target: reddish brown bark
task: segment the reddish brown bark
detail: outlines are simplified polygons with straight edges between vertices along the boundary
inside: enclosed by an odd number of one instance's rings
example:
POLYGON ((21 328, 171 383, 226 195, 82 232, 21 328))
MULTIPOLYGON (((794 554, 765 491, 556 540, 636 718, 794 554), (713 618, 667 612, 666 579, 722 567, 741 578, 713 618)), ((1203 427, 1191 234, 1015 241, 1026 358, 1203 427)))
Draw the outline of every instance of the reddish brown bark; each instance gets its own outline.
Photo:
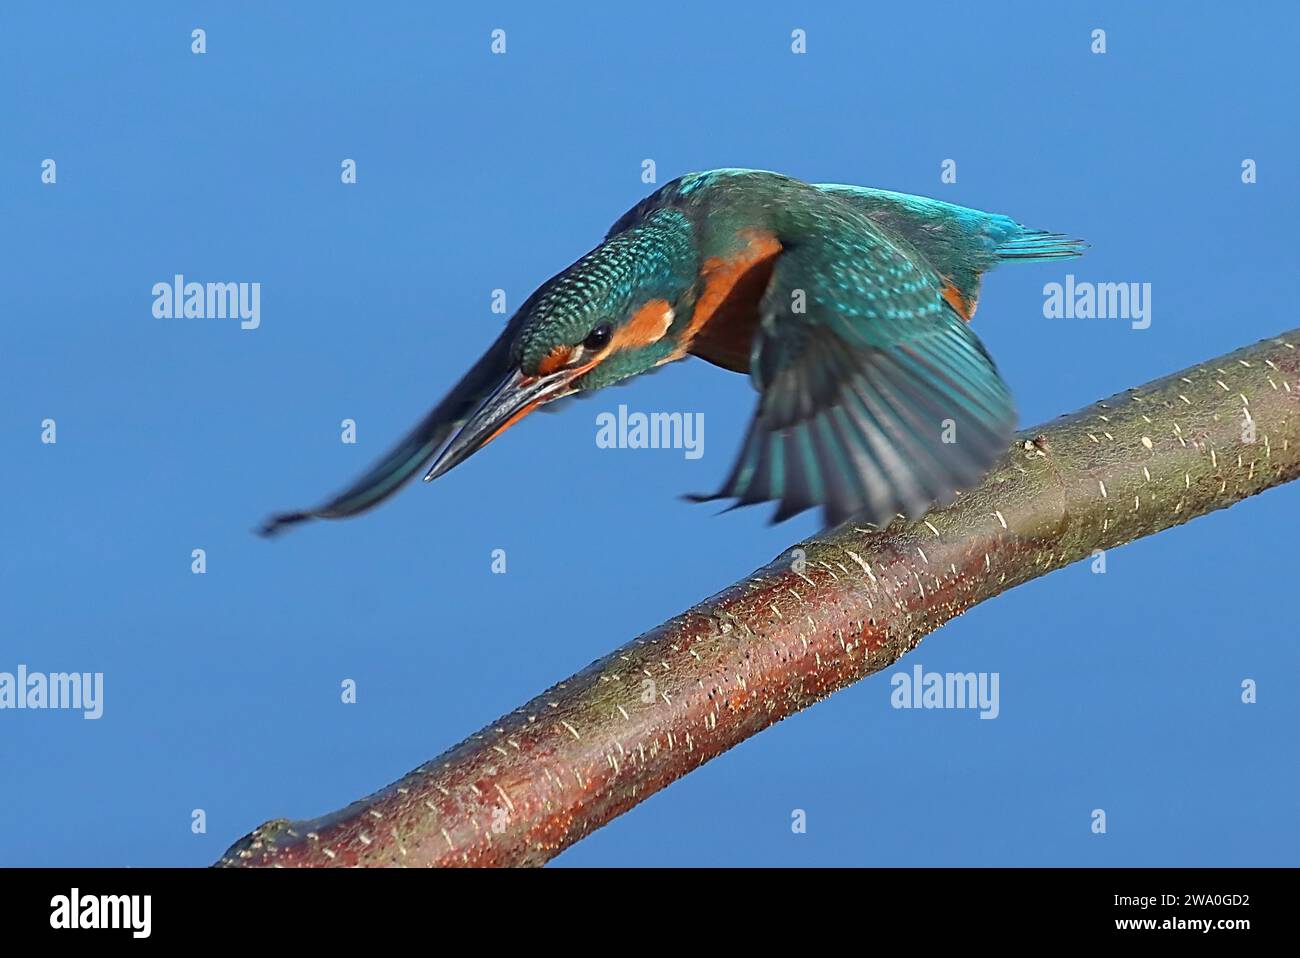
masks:
POLYGON ((272 820, 235 844, 217 864, 230 866, 537 865, 721 752, 817 700, 896 661, 931 631, 977 602, 1089 555, 1224 507, 1300 474, 1300 329, 1140 387, 1024 434, 983 485, 917 523, 896 522, 883 531, 841 526, 791 549, 749 577, 610 654, 383 790, 330 815, 305 821, 272 820))

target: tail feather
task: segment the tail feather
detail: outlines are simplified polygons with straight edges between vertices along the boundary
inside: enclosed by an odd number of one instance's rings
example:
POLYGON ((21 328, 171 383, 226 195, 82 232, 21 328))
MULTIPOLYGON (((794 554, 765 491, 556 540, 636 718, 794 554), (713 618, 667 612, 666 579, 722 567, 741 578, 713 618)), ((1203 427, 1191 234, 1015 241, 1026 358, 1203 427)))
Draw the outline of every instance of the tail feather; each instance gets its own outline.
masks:
POLYGON ((834 184, 818 184, 818 188, 854 206, 925 258, 946 282, 945 297, 962 318, 970 320, 977 304, 982 274, 1002 262, 1030 262, 1051 261, 1081 255, 1089 244, 1063 234, 1028 228, 1005 215, 993 214, 929 198, 876 189, 834 184))
POLYGON ((1020 234, 998 244, 994 250, 999 260, 1017 260, 1025 262, 1051 261, 1079 256, 1090 246, 1086 241, 1063 234, 1019 227, 1020 234))

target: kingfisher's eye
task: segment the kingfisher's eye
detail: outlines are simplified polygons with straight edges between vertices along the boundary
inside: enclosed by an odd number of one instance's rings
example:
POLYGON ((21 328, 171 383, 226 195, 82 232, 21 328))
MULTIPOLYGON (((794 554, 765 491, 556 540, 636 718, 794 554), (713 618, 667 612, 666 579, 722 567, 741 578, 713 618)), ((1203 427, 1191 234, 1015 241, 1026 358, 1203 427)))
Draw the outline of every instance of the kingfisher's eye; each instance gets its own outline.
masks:
POLYGON ((592 330, 583 342, 582 345, 588 349, 595 350, 603 348, 609 343, 611 336, 611 326, 607 323, 603 323, 592 330))

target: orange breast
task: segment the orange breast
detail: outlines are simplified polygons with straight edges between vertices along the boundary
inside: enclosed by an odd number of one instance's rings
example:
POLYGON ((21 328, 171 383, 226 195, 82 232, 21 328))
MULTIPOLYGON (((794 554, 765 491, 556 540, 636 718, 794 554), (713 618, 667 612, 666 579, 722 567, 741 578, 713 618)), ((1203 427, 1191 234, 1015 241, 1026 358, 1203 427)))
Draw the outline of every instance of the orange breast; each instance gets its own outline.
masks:
POLYGON ((748 372, 751 344, 758 319, 758 305, 770 279, 776 259, 783 247, 771 232, 745 231, 746 245, 738 253, 725 257, 709 257, 701 267, 702 289, 697 299, 694 313, 682 339, 682 352, 689 352, 721 367, 738 372, 748 372))
POLYGON ((951 280, 945 278, 942 290, 942 296, 962 319, 969 323, 973 318, 977 303, 977 297, 978 279, 976 283, 976 293, 970 296, 965 295, 951 280))

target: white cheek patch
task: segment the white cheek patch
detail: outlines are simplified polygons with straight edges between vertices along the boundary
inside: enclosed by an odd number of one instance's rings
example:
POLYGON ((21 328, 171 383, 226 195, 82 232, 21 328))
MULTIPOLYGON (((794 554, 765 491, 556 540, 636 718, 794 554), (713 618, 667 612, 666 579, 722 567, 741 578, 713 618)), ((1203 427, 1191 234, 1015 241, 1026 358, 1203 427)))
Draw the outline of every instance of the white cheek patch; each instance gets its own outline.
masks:
POLYGON ((675 318, 675 312, 673 308, 669 306, 663 313, 661 328, 657 335, 653 338, 652 342, 656 342, 664 337, 671 326, 675 318))
MULTIPOLYGON (((670 306, 664 313, 662 324, 662 328, 658 336, 656 336, 654 341, 656 342, 664 337, 671 326, 675 318, 675 312, 670 306)), ((660 366, 670 362, 684 358, 686 354, 680 347, 654 364, 660 366)))

